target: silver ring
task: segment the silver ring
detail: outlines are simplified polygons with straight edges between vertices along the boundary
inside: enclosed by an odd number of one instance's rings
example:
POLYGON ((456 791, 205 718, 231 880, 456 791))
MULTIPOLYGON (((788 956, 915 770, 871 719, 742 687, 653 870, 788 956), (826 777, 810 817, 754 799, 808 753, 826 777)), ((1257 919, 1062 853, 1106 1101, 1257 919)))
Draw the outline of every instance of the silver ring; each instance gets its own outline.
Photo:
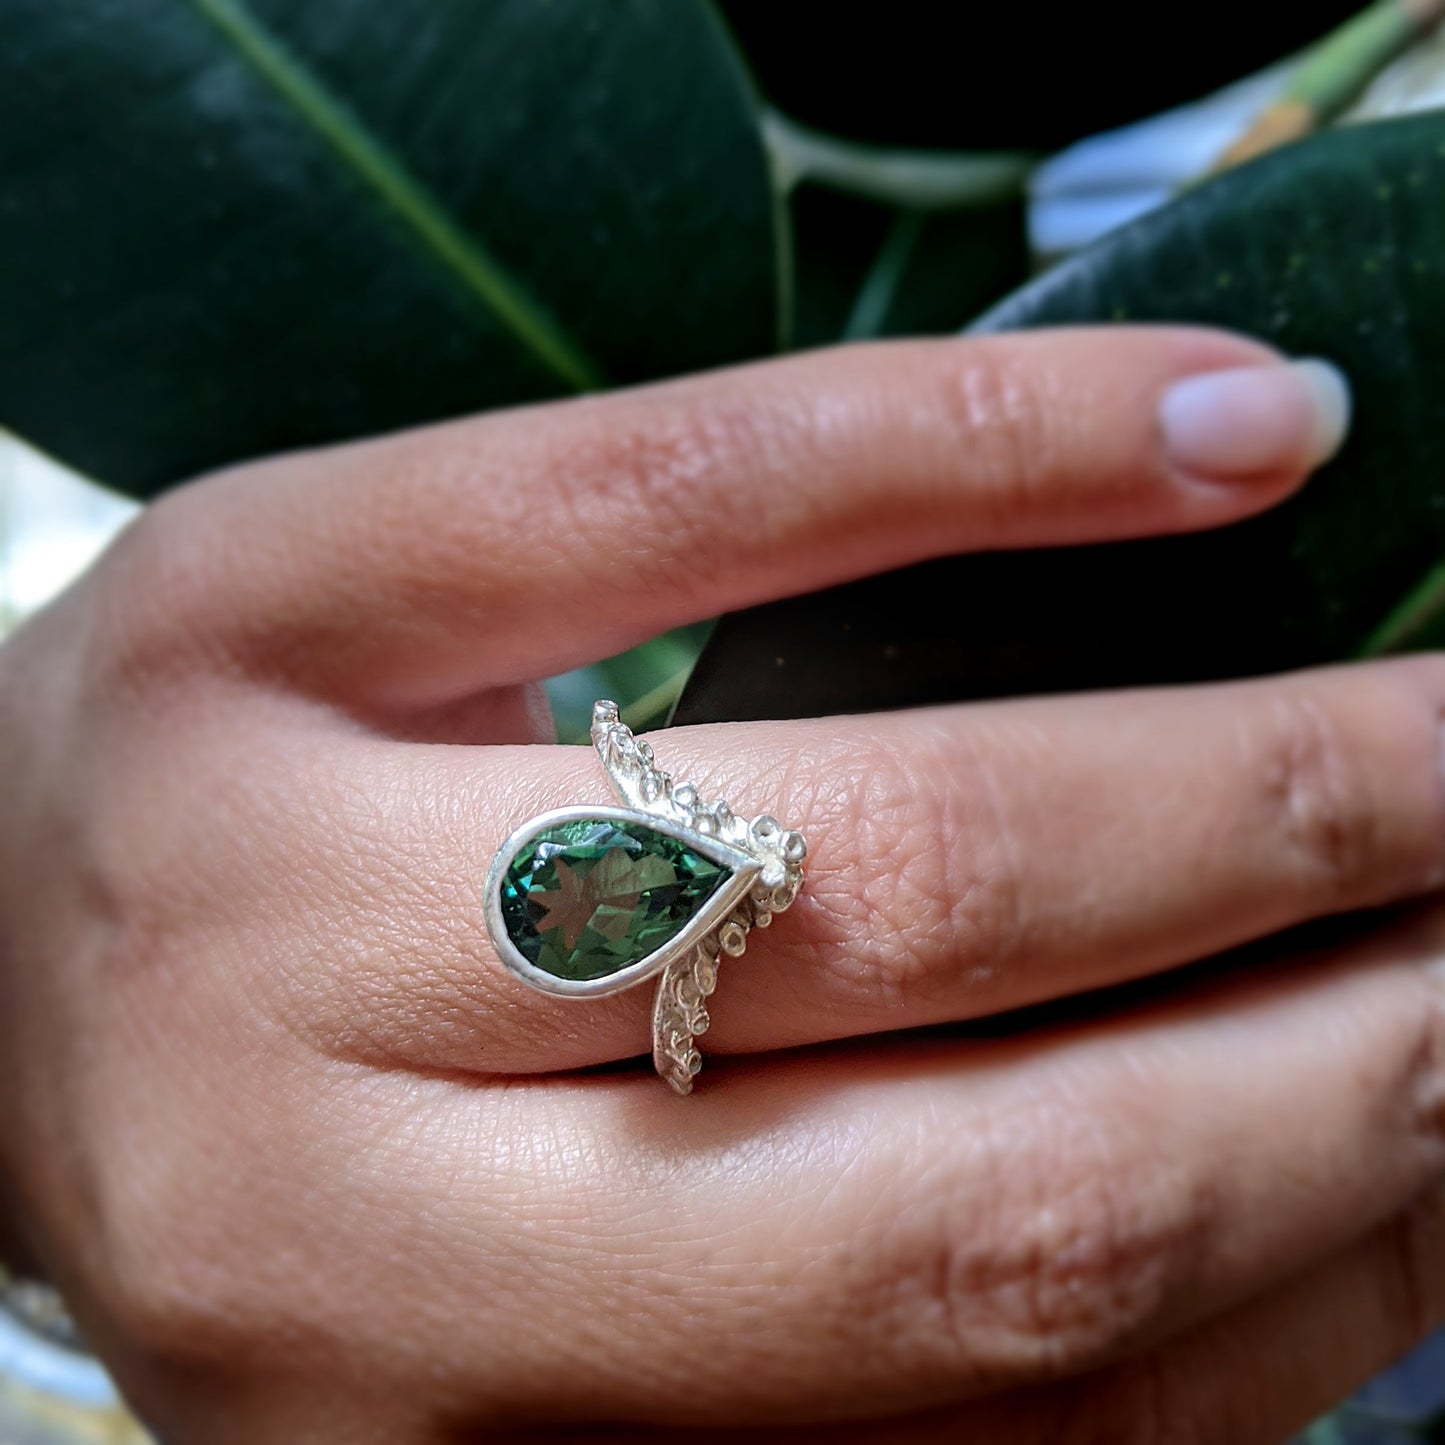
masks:
POLYGON ((784 829, 770 814, 740 819, 724 800, 702 803, 693 784, 677 784, 655 765, 652 748, 621 722, 616 704, 601 700, 594 705, 591 736, 621 806, 574 806, 541 813, 517 827, 497 850, 486 879, 485 916, 490 936, 503 962, 527 984, 551 995, 586 999, 618 993, 660 975, 653 1011, 653 1060, 658 1073, 680 1094, 690 1093, 702 1062, 694 1041, 709 1025, 706 1000, 716 987, 719 957, 743 954, 750 929, 765 927, 793 902, 802 885, 806 843, 800 831, 784 829))

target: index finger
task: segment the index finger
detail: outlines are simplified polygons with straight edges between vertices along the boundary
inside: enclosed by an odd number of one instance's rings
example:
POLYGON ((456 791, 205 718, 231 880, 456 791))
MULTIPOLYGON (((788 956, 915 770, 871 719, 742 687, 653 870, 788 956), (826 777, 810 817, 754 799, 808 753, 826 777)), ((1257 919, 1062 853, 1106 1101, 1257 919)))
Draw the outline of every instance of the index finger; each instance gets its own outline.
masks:
POLYGON ((561 671, 686 621, 929 557, 970 550, 1070 543, 1217 526, 1274 504, 1338 444, 1344 425, 1344 388, 1318 364, 1291 367, 1259 344, 1221 333, 1185 328, 1114 328, 853 346, 602 397, 527 408, 250 466, 167 498, 149 530, 159 548, 195 557, 170 607, 205 645, 304 688, 389 707, 416 707, 561 671))

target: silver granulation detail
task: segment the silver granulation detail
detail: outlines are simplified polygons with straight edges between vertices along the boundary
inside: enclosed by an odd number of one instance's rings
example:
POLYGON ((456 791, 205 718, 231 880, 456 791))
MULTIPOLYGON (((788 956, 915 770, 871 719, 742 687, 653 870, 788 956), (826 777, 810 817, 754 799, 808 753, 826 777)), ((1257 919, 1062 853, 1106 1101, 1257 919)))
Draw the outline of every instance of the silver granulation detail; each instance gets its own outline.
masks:
POLYGON ((637 738, 621 720, 617 704, 603 699, 594 705, 591 736, 619 801, 626 807, 738 849, 758 863, 755 885, 693 948, 668 963, 659 976, 653 1011, 653 1059, 658 1072, 678 1094, 689 1094, 703 1062, 694 1042, 710 1025, 706 1001, 717 986, 720 956, 737 957, 744 952, 750 930, 770 925, 773 915, 789 908, 802 886, 806 843, 800 832, 783 828, 773 816, 739 817, 725 800, 704 801, 695 784, 677 783, 656 764, 650 744, 637 738))

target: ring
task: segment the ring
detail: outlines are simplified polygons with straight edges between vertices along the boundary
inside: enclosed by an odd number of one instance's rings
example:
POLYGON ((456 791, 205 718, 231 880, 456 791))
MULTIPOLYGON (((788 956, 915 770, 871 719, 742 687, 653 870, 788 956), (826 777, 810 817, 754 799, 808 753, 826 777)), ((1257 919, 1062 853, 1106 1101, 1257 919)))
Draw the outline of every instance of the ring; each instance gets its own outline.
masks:
POLYGON ((703 804, 693 784, 677 784, 655 765, 652 747, 621 722, 617 704, 598 700, 593 709, 591 737, 621 806, 576 806, 540 813, 511 832, 493 859, 486 881, 485 918, 491 938, 504 963, 526 983, 550 995, 590 999, 620 992, 660 974, 653 1012, 653 1060, 658 1073, 680 1094, 690 1093, 702 1062, 694 1041, 710 1024, 706 1000, 716 987, 719 957, 742 955, 750 929, 765 927, 792 903, 802 885, 806 840, 766 813, 746 822, 721 800, 703 804))

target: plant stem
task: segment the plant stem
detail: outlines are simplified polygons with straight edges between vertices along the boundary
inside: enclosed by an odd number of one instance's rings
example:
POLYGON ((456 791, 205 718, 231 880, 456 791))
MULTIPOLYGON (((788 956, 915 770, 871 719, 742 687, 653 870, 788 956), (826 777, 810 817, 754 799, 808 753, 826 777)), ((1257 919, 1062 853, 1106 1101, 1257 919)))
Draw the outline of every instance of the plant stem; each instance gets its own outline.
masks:
POLYGON ((1361 659, 1382 656, 1402 650, 1422 634, 1445 610, 1445 561, 1435 567, 1400 603, 1368 638, 1356 654, 1361 659))
POLYGON ((1369 81, 1415 41, 1445 19, 1445 0, 1379 0, 1313 47, 1291 77, 1284 94, 1307 105, 1324 120, 1339 114, 1369 81))
POLYGON ((1222 155, 1213 169, 1225 169, 1314 131, 1339 115, 1390 62, 1445 19, 1445 0, 1378 0, 1304 52, 1281 92, 1222 155))
POLYGON ((841 334, 845 341, 862 340, 877 336, 884 325, 899 285, 913 255, 924 220, 923 212, 914 210, 901 212, 890 229, 861 287, 841 334))
POLYGON ((806 127, 770 109, 762 117, 764 139, 771 156, 776 186, 785 195, 805 180, 885 205, 912 210, 939 210, 989 207, 1020 196, 1034 159, 1024 152, 951 152, 881 147, 844 140, 806 127))

